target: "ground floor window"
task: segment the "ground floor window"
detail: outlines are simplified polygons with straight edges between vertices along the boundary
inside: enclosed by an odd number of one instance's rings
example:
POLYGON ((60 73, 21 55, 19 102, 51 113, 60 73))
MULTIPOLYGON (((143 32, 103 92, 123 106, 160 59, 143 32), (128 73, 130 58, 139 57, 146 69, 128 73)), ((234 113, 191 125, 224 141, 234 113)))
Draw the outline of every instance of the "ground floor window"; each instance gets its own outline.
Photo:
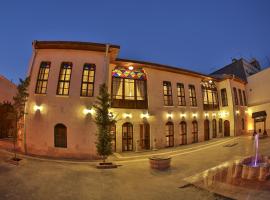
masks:
POLYGON ((180 122, 180 128, 181 142, 180 140, 181 144, 180 142, 181 145, 187 144, 187 123, 185 121, 181 121, 183 122, 180 122))
POLYGON ((226 137, 230 136, 230 122, 227 120, 225 120, 224 123, 224 136, 226 137))
POLYGON ((131 123, 127 122, 122 125, 122 151, 132 151, 133 149, 133 125, 131 123))
POLYGON ((204 122, 204 138, 205 140, 209 140, 210 138, 210 128, 209 123, 210 123, 208 119, 205 119, 204 122))
POLYGON ((222 119, 219 119, 219 126, 218 124, 219 128, 219 133, 222 133, 223 126, 222 128, 223 125, 221 124, 223 123, 222 119))
POLYGON ((55 124, 54 131, 54 143, 55 147, 67 148, 67 129, 65 125, 61 124, 57 124, 56 126, 55 124))
POLYGON ((195 143, 198 142, 198 123, 195 119, 192 123, 192 127, 193 141, 191 142, 195 143))
POLYGON ((174 124, 171 122, 167 122, 166 125, 166 130, 165 128, 166 136, 166 147, 173 147, 174 145, 174 124))

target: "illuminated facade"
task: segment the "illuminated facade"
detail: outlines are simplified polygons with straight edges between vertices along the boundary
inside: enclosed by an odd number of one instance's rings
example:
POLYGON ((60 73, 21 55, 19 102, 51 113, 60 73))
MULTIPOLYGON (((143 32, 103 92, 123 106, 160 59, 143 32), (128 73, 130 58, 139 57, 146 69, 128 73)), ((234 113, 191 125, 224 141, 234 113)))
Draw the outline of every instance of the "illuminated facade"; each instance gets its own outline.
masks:
POLYGON ((24 146, 28 154, 32 154, 57 157, 95 158, 96 127, 93 118, 95 113, 92 107, 98 94, 99 85, 103 82, 107 83, 112 100, 111 112, 116 118, 117 122, 111 129, 113 149, 117 152, 150 150, 156 148, 172 147, 210 140, 216 138, 241 135, 247 132, 246 123, 248 119, 246 92, 246 82, 229 75, 224 75, 218 78, 179 68, 152 63, 117 58, 120 47, 115 45, 75 42, 50 42, 34 41, 33 46, 33 53, 29 71, 31 78, 29 89, 30 94, 26 109, 27 109, 24 146))

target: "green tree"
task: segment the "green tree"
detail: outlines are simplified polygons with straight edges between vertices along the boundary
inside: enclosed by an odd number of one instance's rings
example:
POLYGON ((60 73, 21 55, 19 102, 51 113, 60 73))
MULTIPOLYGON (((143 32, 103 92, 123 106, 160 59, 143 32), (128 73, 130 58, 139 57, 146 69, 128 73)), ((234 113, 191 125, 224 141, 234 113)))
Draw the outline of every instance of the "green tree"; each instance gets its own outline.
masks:
POLYGON ((99 96, 97 97, 97 101, 95 105, 94 106, 96 113, 95 118, 95 122, 97 126, 98 129, 96 146, 98 154, 102 157, 103 162, 105 162, 107 157, 112 154, 112 148, 110 131, 110 127, 115 121, 112 116, 109 112, 111 101, 106 84, 105 83, 101 85, 100 84, 99 92, 99 96))
POLYGON ((13 135, 14 149, 14 159, 18 159, 16 157, 16 146, 18 135, 18 126, 22 121, 24 124, 24 115, 26 114, 25 111, 25 105, 27 101, 29 95, 28 92, 28 88, 30 81, 30 77, 28 77, 23 80, 24 79, 19 79, 19 83, 20 82, 17 87, 17 92, 16 96, 13 97, 14 102, 13 106, 15 110, 16 128, 13 135))

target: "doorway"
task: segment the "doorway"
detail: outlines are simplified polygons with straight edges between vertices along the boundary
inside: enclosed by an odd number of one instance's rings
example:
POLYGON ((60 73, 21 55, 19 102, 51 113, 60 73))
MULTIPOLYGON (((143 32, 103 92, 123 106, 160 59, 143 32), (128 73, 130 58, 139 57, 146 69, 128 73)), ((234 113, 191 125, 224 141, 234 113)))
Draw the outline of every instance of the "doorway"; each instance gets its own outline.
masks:
POLYGON ((224 123, 224 135, 225 137, 229 137, 230 135, 230 122, 227 120, 225 120, 224 123))
POLYGON ((140 143, 141 149, 149 150, 150 148, 150 127, 149 123, 145 122, 145 123, 140 125, 140 143))
POLYGON ((205 140, 209 140, 210 138, 210 130, 209 121, 210 120, 206 119, 204 121, 204 138, 205 140))

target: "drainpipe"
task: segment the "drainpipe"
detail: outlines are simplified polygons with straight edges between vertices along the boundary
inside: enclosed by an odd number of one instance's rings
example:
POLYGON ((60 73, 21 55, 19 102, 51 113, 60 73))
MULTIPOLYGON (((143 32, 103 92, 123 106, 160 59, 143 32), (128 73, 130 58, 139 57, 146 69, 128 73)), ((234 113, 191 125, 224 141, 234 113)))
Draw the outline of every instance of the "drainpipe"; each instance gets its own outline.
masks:
POLYGON ((108 59, 109 55, 109 51, 110 45, 108 44, 106 44, 105 58, 104 61, 105 62, 104 66, 105 74, 104 79, 105 79, 104 81, 108 88, 109 88, 108 85, 108 81, 109 75, 108 77, 109 73, 108 75, 109 71, 109 57, 108 59))
MULTIPOLYGON (((27 154, 27 150, 26 135, 26 118, 27 112, 28 100, 25 104, 24 111, 24 128, 23 133, 24 131, 24 148, 25 154, 27 154)), ((28 72, 28 76, 30 77, 30 82, 31 84, 31 79, 33 68, 34 62, 36 58, 37 50, 35 49, 35 45, 36 41, 34 41, 33 48, 34 48, 33 51, 33 56, 31 61, 30 68, 28 72)))
MULTIPOLYGON (((232 99, 233 114, 234 126, 234 136, 236 136, 236 121, 235 108, 234 99, 233 88, 231 87, 231 83, 230 79, 228 79, 231 93, 232 99)), ((233 78, 234 80, 234 76, 233 74, 233 78)))

